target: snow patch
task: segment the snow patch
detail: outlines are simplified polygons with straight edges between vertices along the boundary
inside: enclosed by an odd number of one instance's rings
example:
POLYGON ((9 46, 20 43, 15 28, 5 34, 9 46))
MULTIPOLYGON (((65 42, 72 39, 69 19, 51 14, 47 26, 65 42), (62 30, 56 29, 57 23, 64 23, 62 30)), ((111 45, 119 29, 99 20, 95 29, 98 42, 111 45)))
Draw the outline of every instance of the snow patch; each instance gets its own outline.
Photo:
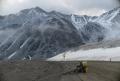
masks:
POLYGON ((84 60, 91 61, 120 61, 120 53, 119 55, 120 51, 120 47, 115 47, 117 48, 106 48, 108 49, 102 48, 97 49, 85 50, 71 51, 69 51, 65 53, 63 53, 49 59, 47 60, 52 61, 80 61, 84 60))
POLYGON ((8 59, 10 59, 17 53, 15 52, 9 56, 8 59))

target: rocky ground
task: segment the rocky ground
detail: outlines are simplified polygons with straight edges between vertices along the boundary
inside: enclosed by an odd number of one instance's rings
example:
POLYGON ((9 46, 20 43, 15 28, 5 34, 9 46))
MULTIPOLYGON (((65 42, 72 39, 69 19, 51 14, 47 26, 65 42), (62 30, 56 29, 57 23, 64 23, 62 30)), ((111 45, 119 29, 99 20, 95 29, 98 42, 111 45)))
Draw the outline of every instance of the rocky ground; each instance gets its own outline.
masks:
POLYGON ((89 70, 88 68, 88 73, 84 74, 80 73, 77 73, 73 72, 78 64, 80 63, 78 62, 49 62, 41 61, 35 60, 37 61, 16 61, 4 62, 0 62, 0 81, 120 81, 120 62, 88 62, 89 70))

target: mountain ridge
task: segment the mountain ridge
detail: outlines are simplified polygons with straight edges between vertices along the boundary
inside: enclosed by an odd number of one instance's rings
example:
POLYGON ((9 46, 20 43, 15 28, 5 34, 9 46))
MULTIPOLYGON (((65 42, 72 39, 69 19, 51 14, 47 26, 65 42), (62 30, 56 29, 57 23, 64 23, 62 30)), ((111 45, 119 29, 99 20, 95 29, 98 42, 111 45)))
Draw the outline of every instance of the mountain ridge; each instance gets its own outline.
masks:
MULTIPOLYGON (((3 60, 11 60, 11 59, 15 60, 34 59, 44 59, 49 58, 65 51, 75 47, 83 45, 88 43, 99 42, 103 41, 110 40, 116 36, 119 35, 119 25, 113 22, 108 22, 105 17, 109 16, 113 18, 113 17, 117 16, 115 14, 107 14, 108 13, 112 11, 107 12, 106 12, 105 16, 96 17, 95 15, 94 17, 88 16, 68 15, 60 13, 55 11, 47 12, 42 9, 38 7, 34 7, 36 8, 27 9, 23 10, 20 12, 16 14, 12 14, 8 15, 5 17, 3 17, 0 23, 1 30, 0 31, 4 31, 5 32, 1 34, 2 36, 7 33, 8 36, 6 37, 4 42, 2 41, 1 40, 0 51, 0 59, 3 60), (11 35, 8 35, 11 33, 6 31, 11 29, 12 30, 11 35), (110 33, 113 34, 115 34, 113 36, 109 35, 110 33), (115 26, 114 29, 113 31, 113 26, 115 26), (117 32, 115 33, 111 33, 112 32, 117 32)), ((112 10, 115 12, 117 13, 117 11, 115 10, 112 10)))

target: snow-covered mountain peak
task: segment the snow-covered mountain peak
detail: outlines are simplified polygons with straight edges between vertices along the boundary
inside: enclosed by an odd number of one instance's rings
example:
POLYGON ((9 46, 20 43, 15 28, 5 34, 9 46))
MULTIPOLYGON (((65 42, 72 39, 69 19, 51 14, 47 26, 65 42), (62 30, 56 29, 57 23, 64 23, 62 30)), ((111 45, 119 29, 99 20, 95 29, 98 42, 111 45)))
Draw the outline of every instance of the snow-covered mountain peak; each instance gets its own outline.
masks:
POLYGON ((89 16, 84 16, 72 15, 71 17, 75 24, 76 23, 87 23, 88 22, 88 18, 87 17, 89 16))
POLYGON ((17 12, 17 16, 23 15, 32 16, 39 16, 37 17, 42 16, 47 16, 47 12, 42 9, 38 7, 34 7, 36 8, 27 9, 23 10, 18 13, 17 12))
POLYGON ((48 16, 48 13, 42 9, 38 7, 34 7, 36 8, 26 9, 25 9, 15 14, 11 14, 4 17, 4 19, 2 19, 0 23, 1 26, 5 28, 6 27, 12 27, 14 25, 18 25, 18 27, 22 26, 23 24, 29 21, 34 21, 38 19, 43 20, 44 20, 44 18, 48 16))
POLYGON ((120 23, 120 19, 119 21, 120 17, 120 7, 116 8, 114 8, 114 9, 107 12, 101 15, 97 20, 102 21, 104 21, 116 23, 120 23))
POLYGON ((86 23, 87 25, 87 23, 89 19, 89 17, 87 16, 83 16, 73 15, 72 13, 71 19, 73 24, 76 28, 78 30, 84 26, 86 23))

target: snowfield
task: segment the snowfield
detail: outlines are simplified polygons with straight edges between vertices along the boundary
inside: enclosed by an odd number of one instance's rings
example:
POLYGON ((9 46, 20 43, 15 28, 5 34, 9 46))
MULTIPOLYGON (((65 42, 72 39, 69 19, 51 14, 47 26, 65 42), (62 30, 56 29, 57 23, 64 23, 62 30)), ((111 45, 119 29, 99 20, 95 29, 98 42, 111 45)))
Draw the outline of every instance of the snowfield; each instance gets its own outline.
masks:
POLYGON ((69 51, 65 53, 63 53, 49 59, 47 60, 50 61, 120 61, 120 47, 115 47, 117 48, 102 48, 87 50, 83 50, 73 51, 69 51))

